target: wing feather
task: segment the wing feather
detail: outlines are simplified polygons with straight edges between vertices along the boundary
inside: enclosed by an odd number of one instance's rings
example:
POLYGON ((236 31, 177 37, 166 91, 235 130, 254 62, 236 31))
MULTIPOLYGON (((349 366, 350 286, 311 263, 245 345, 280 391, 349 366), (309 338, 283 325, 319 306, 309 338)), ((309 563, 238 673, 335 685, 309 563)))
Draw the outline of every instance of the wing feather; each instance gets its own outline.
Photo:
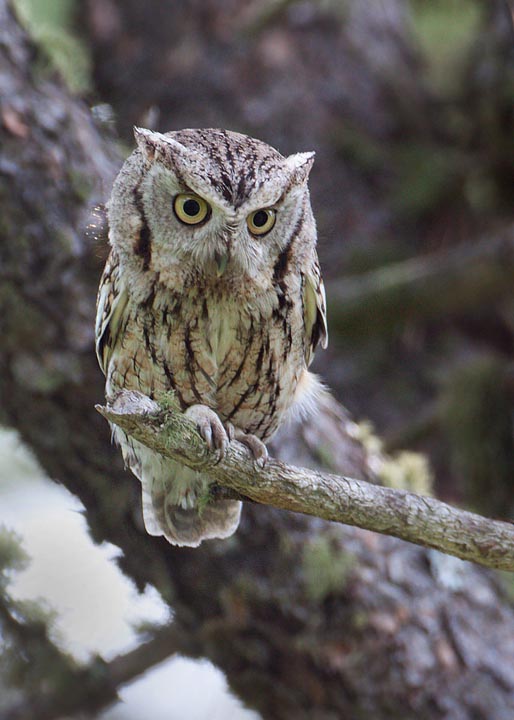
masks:
POLYGON ((319 265, 317 258, 315 258, 308 272, 304 275, 303 282, 303 306, 305 330, 305 358, 307 366, 312 362, 316 348, 319 344, 322 348, 326 348, 328 343, 328 335, 326 311, 326 300, 324 286, 319 265))
POLYGON ((97 358, 103 372, 106 376, 109 362, 112 352, 123 324, 128 298, 127 292, 124 288, 121 279, 118 258, 114 251, 111 251, 101 278, 97 299, 97 311, 95 331, 96 349, 97 358))

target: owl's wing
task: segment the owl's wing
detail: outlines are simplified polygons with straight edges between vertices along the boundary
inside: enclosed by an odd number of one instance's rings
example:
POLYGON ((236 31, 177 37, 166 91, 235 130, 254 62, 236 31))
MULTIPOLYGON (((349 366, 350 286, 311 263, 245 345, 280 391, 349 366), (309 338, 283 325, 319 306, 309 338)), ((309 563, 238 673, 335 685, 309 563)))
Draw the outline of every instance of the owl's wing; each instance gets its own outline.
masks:
POLYGON ((305 344, 305 358, 307 366, 309 366, 314 356, 314 352, 319 344, 322 348, 326 348, 328 343, 328 336, 326 312, 326 302, 324 286, 319 265, 316 257, 308 272, 304 275, 303 282, 303 303, 304 321, 306 333, 305 344))
POLYGON ((128 300, 128 295, 121 282, 118 258, 114 251, 111 251, 101 278, 97 299, 97 311, 95 331, 96 351, 98 361, 103 372, 107 375, 107 369, 112 351, 123 324, 128 300))

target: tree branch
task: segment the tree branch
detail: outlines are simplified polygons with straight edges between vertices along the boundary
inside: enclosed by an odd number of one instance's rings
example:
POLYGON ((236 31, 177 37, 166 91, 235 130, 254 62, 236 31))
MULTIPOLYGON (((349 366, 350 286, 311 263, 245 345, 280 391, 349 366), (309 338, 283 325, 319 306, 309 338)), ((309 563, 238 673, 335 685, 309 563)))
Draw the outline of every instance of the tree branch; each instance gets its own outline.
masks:
POLYGON ((257 469, 248 450, 238 442, 232 442, 223 458, 215 451, 209 451, 192 421, 174 408, 164 408, 138 392, 123 392, 107 407, 96 406, 99 412, 134 438, 162 454, 195 469, 207 472, 215 482, 257 502, 387 534, 491 567, 514 571, 514 525, 457 509, 433 498, 368 483, 363 481, 295 467, 270 459, 264 469, 257 469))

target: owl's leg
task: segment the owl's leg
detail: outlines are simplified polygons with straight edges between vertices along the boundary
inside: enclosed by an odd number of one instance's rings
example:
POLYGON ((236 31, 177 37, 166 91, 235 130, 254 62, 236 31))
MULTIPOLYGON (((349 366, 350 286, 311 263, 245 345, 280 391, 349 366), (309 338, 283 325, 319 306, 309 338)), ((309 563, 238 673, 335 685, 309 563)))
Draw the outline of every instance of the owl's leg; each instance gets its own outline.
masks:
POLYGON ((200 404, 195 404, 186 409, 185 414, 196 423, 199 432, 210 450, 217 449, 222 459, 224 456, 230 440, 226 430, 216 412, 207 406, 200 404))
POLYGON ((230 440, 234 439, 245 445, 252 453, 254 460, 258 467, 263 468, 268 458, 268 452, 265 444, 255 435, 247 433, 240 429, 235 427, 231 424, 227 422, 227 430, 230 440))

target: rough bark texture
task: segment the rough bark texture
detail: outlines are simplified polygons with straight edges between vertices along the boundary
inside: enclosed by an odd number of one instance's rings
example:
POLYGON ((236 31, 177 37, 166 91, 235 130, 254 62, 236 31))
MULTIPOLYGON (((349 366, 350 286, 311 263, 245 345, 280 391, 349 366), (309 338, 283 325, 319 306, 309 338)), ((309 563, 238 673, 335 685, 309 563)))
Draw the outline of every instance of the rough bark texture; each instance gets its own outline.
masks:
MULTIPOLYGON (((182 627, 196 637, 203 653, 225 671, 232 687, 246 703, 259 709, 265 718, 331 720, 339 717, 386 719, 510 720, 514 713, 514 613, 501 593, 494 574, 387 537, 261 507, 246 507, 241 528, 230 541, 208 543, 197 550, 176 549, 145 534, 141 525, 138 482, 124 470, 117 450, 111 447, 107 424, 93 409, 102 399, 102 380, 92 350, 92 325, 95 291, 105 248, 82 231, 88 204, 106 192, 114 170, 113 143, 97 130, 84 106, 69 96, 58 83, 33 73, 34 53, 9 12, 5 0, 0 0, 0 249, 1 257, 0 324, 0 386, 2 421, 16 428, 34 451, 45 469, 83 501, 93 538, 112 542, 123 550, 119 566, 141 586, 152 582, 174 609, 182 627)), ((328 416, 281 439, 277 454, 301 464, 328 456, 334 471, 360 477, 373 476, 373 457, 348 433, 349 421, 341 410, 339 417, 328 416)))

